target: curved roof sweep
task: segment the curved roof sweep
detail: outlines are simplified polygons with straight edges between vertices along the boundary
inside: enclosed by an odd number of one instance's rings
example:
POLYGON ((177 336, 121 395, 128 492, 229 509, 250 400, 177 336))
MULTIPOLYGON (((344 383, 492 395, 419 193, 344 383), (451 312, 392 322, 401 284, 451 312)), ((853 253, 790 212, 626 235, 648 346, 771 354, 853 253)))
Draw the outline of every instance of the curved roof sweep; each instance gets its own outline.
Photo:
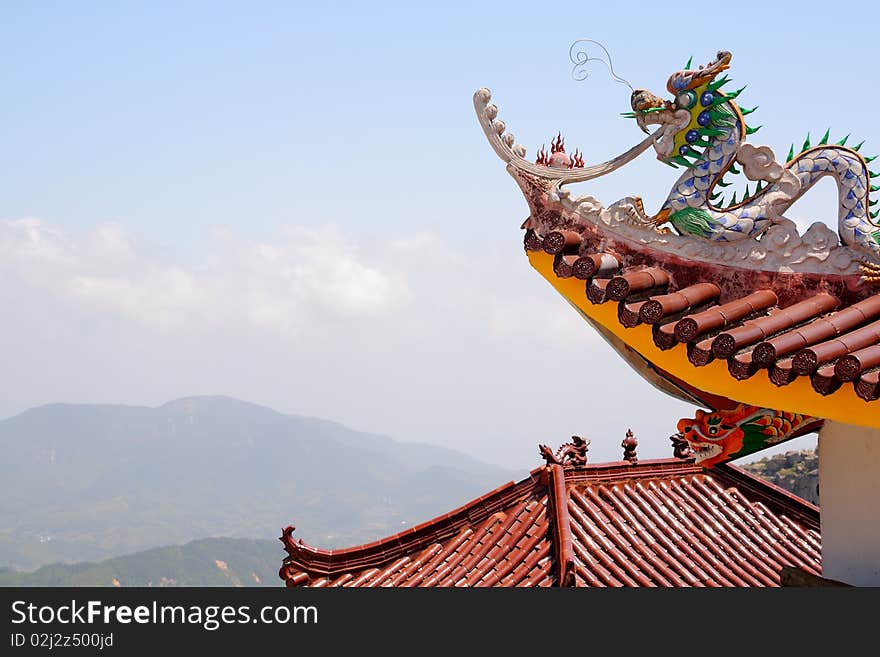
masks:
POLYGON ((717 410, 731 410, 746 405, 798 415, 798 428, 784 439, 817 429, 825 419, 880 428, 880 289, 880 232, 863 233, 875 226, 868 212, 872 173, 856 147, 828 143, 828 135, 780 164, 768 147, 754 147, 744 141, 754 131, 742 120, 746 113, 733 102, 739 92, 724 93, 715 75, 729 67, 730 54, 722 51, 708 67, 674 73, 668 84, 682 92, 672 101, 664 101, 641 89, 633 93, 631 115, 645 131, 652 122, 661 126, 636 146, 600 165, 583 166, 583 156, 567 157, 561 135, 556 139, 551 157, 540 151, 537 162, 527 162, 525 148, 516 143, 485 88, 474 93, 474 106, 485 135, 526 198, 531 213, 523 224, 525 249, 532 266, 647 380, 670 395, 717 410), (658 215, 648 217, 639 197, 627 197, 606 207, 592 196, 575 196, 563 185, 595 179, 625 165, 653 145, 659 160, 685 169, 658 215), (818 222, 802 235, 781 213, 824 175, 837 178, 840 196, 839 235, 818 222), (723 208, 717 198, 737 163, 757 186, 750 196, 723 208), (668 152, 670 142, 687 138, 679 156, 668 152))

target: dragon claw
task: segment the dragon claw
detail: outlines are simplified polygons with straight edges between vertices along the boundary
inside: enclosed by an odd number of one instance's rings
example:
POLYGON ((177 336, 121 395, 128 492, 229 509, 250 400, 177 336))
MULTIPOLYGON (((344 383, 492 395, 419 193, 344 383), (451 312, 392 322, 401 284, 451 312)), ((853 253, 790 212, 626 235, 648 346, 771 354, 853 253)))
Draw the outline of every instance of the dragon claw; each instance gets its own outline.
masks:
POLYGON ((663 209, 651 218, 651 223, 656 226, 660 226, 668 221, 671 213, 668 209, 663 209))

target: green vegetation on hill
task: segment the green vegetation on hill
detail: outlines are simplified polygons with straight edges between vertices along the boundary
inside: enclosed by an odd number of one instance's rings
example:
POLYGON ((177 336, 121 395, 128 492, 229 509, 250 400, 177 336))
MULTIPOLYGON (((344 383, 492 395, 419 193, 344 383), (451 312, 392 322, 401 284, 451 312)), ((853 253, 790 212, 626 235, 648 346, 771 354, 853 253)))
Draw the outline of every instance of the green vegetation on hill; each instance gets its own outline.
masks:
POLYGON ((285 553, 280 541, 220 538, 213 538, 194 541, 182 546, 161 547, 96 563, 56 564, 45 566, 31 573, 22 573, 0 569, 0 586, 11 587, 64 586, 283 586, 278 574, 285 553))
POLYGON ((739 466, 761 478, 785 489, 819 506, 818 476, 818 453, 816 449, 811 450, 791 451, 771 456, 739 466))

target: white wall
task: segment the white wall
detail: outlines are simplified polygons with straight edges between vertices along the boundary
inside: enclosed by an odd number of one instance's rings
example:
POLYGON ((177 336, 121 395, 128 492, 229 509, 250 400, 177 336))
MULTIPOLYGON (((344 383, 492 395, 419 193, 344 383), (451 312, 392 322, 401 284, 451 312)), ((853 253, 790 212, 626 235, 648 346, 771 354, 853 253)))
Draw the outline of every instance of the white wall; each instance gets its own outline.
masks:
POLYGON ((880 430, 827 421, 819 436, 819 497, 821 512, 822 554, 822 573, 824 577, 842 581, 856 586, 880 586, 880 430))

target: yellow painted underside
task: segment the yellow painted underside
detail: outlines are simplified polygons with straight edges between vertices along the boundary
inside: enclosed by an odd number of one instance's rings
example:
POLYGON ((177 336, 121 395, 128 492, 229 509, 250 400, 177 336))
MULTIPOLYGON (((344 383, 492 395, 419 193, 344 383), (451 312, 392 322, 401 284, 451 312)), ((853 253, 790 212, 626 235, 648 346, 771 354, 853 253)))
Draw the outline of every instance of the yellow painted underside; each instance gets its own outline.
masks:
POLYGON ((823 396, 813 389, 808 377, 800 376, 784 387, 778 387, 770 381, 765 370, 746 380, 737 380, 728 373, 726 360, 714 360, 704 367, 696 367, 688 359, 685 344, 679 344, 668 350, 661 350, 654 344, 651 327, 646 324, 627 329, 619 323, 617 316, 617 302, 593 304, 586 298, 585 281, 574 278, 558 278, 553 271, 553 256, 541 251, 532 251, 527 253, 531 264, 565 298, 587 316, 620 339, 657 367, 701 390, 740 402, 773 409, 800 413, 853 425, 880 428, 880 405, 876 402, 867 402, 857 396, 851 384, 845 384, 830 396, 823 396))

